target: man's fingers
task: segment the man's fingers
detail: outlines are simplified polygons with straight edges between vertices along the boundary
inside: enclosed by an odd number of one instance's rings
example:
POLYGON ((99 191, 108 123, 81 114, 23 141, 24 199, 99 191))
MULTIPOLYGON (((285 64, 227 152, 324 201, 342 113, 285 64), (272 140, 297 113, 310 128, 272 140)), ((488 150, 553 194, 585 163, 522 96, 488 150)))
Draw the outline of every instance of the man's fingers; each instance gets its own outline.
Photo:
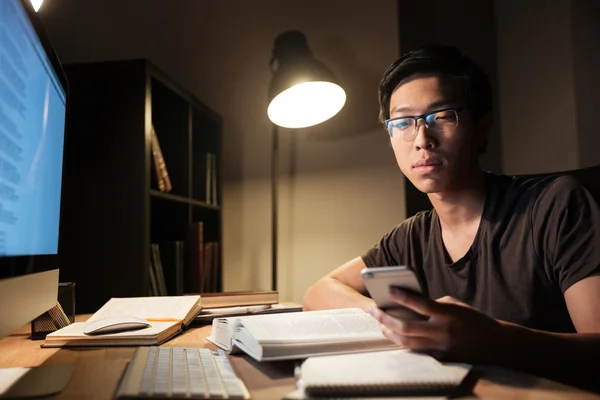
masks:
POLYGON ((382 312, 379 319, 379 322, 391 330, 404 336, 412 336, 435 337, 439 336, 440 330, 436 324, 428 321, 417 321, 401 320, 384 312, 382 312))
POLYGON ((433 316, 440 313, 441 305, 431 300, 424 296, 412 293, 411 292, 396 288, 390 288, 390 297, 399 304, 411 309, 422 315, 429 316, 433 316))
POLYGON ((437 302, 447 304, 451 304, 460 306, 468 308, 475 309, 475 308, 466 303, 463 302, 453 297, 449 296, 445 296, 436 300, 437 302))
POLYGON ((382 330, 383 335, 393 342, 401 347, 412 350, 421 351, 436 351, 435 342, 429 338, 425 337, 411 336, 405 336, 397 333, 384 326, 383 325, 382 330))

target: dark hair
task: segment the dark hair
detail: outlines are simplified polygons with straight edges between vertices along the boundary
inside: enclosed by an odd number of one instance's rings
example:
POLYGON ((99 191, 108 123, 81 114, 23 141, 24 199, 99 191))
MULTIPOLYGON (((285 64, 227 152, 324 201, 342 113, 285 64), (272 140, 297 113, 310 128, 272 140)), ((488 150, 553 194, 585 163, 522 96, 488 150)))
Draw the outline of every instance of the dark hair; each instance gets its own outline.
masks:
POLYGON ((381 122, 390 117, 390 101, 392 94, 404 80, 416 74, 429 74, 446 76, 458 82, 462 87, 466 102, 476 121, 485 114, 492 111, 492 90, 488 77, 484 71, 463 53, 454 47, 441 45, 427 45, 402 55, 386 70, 380 83, 379 90, 380 118, 381 122))

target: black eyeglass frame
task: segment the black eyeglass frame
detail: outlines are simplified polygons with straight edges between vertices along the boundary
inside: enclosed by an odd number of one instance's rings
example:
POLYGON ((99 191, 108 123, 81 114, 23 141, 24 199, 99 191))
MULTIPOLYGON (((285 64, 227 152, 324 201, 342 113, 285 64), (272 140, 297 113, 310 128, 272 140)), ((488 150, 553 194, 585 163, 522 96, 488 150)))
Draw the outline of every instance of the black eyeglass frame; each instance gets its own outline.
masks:
MULTIPOLYGON (((389 136, 393 138, 392 133, 390 129, 390 123, 402 119, 412 119, 415 121, 413 125, 413 130, 408 137, 413 136, 417 129, 419 120, 422 119, 424 120, 426 128, 431 129, 429 124, 427 122, 427 117, 434 114, 441 112, 448 111, 454 111, 456 114, 456 124, 454 127, 458 126, 459 118, 459 113, 465 110, 465 108, 461 108, 451 107, 452 108, 447 108, 435 110, 430 112, 415 116, 404 116, 388 119, 384 121, 384 126, 388 132, 389 136)), ((408 135, 404 135, 405 138, 408 135)))

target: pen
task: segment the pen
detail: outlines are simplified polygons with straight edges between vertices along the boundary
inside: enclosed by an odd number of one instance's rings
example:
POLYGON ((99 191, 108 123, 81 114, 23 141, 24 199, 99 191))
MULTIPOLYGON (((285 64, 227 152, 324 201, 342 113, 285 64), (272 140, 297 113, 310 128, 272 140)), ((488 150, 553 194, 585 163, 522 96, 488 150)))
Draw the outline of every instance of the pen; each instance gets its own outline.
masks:
POLYGON ((182 322, 182 319, 174 318, 144 318, 146 321, 151 322, 182 322))

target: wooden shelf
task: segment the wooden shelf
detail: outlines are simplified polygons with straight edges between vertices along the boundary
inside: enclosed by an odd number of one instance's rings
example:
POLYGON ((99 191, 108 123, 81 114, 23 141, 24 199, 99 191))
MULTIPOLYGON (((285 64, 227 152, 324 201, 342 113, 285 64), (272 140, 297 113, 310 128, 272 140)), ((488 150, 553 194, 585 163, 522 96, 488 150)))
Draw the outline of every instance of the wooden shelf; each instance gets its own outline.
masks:
POLYGON ((220 206, 216 205, 209 204, 205 202, 198 200, 178 195, 162 192, 155 189, 151 189, 150 192, 151 196, 183 203, 214 210, 220 210, 220 206))
POLYGON ((145 59, 66 65, 65 69, 70 85, 65 152, 61 222, 61 234, 59 245, 61 281, 76 282, 77 313, 94 312, 112 297, 132 297, 147 296, 154 292, 152 268, 158 268, 157 252, 169 295, 183 294, 181 289, 199 293, 200 246, 218 249, 210 253, 211 273, 210 291, 220 291, 222 287, 221 259, 219 246, 222 236, 221 177, 220 173, 222 118, 145 59), (155 156, 164 162, 172 188, 168 193, 159 190, 155 156), (152 130, 155 131, 161 157, 152 148, 152 130), (210 204, 203 200, 214 199, 210 204))

